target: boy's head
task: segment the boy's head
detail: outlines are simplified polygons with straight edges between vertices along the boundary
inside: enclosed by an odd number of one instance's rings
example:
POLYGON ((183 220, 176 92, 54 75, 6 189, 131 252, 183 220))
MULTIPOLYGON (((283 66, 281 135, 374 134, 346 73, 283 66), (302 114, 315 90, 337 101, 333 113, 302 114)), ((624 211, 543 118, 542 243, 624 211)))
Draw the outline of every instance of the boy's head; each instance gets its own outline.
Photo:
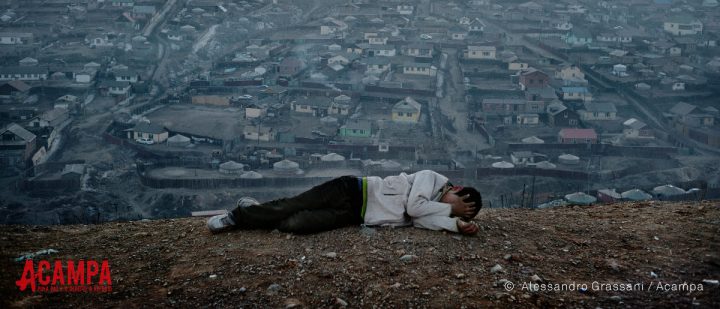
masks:
POLYGON ((462 217, 462 219, 467 220, 474 218, 482 207, 482 198, 480 193, 475 188, 471 187, 454 186, 448 191, 447 191, 441 199, 441 201, 450 202, 454 199, 458 199, 466 195, 469 196, 462 201, 469 203, 474 202, 474 211, 472 216, 466 217, 462 217))

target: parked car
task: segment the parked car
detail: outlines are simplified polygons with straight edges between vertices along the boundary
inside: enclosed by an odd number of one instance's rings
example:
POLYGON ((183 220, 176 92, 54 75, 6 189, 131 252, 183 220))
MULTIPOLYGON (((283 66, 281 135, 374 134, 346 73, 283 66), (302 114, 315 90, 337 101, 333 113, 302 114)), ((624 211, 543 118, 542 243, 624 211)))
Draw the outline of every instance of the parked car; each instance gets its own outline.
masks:
POLYGON ((141 138, 137 140, 138 143, 147 145, 151 145, 155 143, 154 140, 153 140, 149 138, 141 138))

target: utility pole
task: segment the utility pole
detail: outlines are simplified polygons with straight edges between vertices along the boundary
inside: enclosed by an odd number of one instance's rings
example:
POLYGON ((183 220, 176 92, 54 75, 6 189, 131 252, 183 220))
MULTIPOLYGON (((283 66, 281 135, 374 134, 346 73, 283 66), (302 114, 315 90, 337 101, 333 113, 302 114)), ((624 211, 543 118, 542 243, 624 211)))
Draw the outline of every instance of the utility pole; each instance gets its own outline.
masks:
POLYGON ((536 176, 534 175, 533 174, 532 185, 530 203, 530 208, 535 208, 535 180, 536 176))

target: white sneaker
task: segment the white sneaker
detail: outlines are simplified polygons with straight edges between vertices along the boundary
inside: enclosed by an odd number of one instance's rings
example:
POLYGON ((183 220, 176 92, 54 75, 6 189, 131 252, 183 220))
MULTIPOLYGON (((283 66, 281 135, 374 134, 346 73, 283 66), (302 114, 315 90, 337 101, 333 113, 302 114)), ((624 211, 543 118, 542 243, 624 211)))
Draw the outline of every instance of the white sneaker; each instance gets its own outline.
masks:
POLYGON ((217 233, 232 229, 235 227, 235 223, 230 214, 231 213, 225 213, 227 214, 217 215, 212 217, 208 219, 207 224, 208 229, 213 233, 217 233))
POLYGON ((254 205, 260 205, 260 203, 255 199, 251 197, 241 197, 237 202, 237 207, 248 207, 254 205))

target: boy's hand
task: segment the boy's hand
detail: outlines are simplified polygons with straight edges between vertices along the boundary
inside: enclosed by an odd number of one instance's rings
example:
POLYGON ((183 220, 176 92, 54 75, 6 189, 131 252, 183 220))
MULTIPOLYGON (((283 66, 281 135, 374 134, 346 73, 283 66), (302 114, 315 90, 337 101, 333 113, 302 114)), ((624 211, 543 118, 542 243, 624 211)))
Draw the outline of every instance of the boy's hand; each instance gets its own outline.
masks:
POLYGON ((479 232, 479 228, 475 223, 469 222, 465 222, 461 220, 457 219, 459 220, 456 220, 458 228, 458 232, 464 235, 474 235, 478 233, 479 232))
POLYGON ((451 214, 455 216, 460 217, 468 218, 473 216, 475 208, 474 207, 475 202, 471 202, 467 203, 463 200, 468 199, 469 195, 465 195, 454 201, 451 205, 451 214))

